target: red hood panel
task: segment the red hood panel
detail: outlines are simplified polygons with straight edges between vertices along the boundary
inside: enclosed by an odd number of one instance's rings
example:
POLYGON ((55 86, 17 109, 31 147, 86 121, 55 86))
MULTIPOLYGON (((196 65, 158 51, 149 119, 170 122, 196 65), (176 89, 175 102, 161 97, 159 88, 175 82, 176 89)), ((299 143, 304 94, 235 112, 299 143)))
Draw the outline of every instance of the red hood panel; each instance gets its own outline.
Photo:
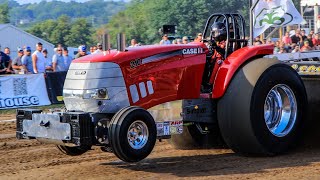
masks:
POLYGON ((94 54, 85 56, 81 58, 74 60, 73 63, 88 63, 107 62, 111 62, 115 63, 120 64, 126 61, 132 60, 140 58, 140 59, 148 57, 154 55, 162 53, 191 48, 197 48, 201 47, 206 50, 208 48, 202 43, 191 43, 193 44, 181 45, 154 45, 142 46, 131 48, 127 48, 126 52, 122 52, 115 50, 107 51, 103 53, 99 54, 94 54))

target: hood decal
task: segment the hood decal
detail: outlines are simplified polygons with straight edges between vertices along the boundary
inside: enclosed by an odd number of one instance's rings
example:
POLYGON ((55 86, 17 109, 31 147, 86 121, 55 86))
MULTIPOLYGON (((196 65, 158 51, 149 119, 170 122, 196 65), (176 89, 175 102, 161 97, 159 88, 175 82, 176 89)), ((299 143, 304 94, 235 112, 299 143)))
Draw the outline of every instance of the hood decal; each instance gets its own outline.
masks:
POLYGON ((142 60, 142 64, 145 64, 158 61, 165 59, 167 59, 175 56, 182 55, 182 50, 176 50, 178 51, 174 51, 157 54, 143 59, 142 60))

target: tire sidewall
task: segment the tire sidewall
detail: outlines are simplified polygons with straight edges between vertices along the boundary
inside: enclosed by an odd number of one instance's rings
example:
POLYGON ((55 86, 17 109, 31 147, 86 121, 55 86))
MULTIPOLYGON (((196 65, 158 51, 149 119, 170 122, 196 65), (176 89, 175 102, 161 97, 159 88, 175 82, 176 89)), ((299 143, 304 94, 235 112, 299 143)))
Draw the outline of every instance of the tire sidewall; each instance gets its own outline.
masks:
POLYGON ((252 95, 250 111, 250 116, 253 131, 259 142, 266 151, 272 154, 277 154, 285 151, 291 146, 297 145, 295 142, 300 135, 301 137, 303 113, 306 106, 306 95, 303 83, 298 75, 289 66, 282 64, 278 64, 272 66, 265 71, 260 78, 254 88, 252 95), (272 134, 269 130, 265 122, 264 113, 264 106, 266 98, 268 94, 272 88, 280 84, 284 84, 288 86, 293 92, 295 96, 297 105, 297 114, 296 121, 290 132, 286 136, 282 137, 278 137, 272 134))
POLYGON ((118 140, 123 153, 124 154, 126 155, 128 159, 132 159, 132 161, 138 161, 143 159, 148 156, 151 152, 155 144, 156 140, 156 126, 152 116, 146 111, 142 109, 136 109, 125 116, 122 122, 119 130, 119 134, 117 134, 118 140), (144 122, 147 126, 149 134, 148 139, 144 147, 140 149, 135 149, 131 147, 128 141, 127 136, 128 130, 132 123, 136 121, 136 120, 140 120, 144 122))

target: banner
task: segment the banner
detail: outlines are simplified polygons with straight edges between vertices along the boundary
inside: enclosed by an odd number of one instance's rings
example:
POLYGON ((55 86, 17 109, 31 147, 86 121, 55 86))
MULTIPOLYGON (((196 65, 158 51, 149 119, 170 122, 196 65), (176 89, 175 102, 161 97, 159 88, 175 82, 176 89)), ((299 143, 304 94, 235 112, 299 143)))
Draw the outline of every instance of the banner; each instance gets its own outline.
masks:
POLYGON ((62 71, 60 72, 48 72, 47 71, 45 80, 49 98, 52 104, 63 104, 63 88, 67 73, 67 71, 62 71))
POLYGON ((23 107, 38 106, 49 105, 51 104, 48 97, 44 76, 43 74, 30 74, 26 75, 20 75, 0 76, 0 109, 18 108, 23 107))
POLYGON ((281 27, 294 24, 299 24, 303 22, 303 18, 299 12, 298 12, 293 3, 292 0, 260 0, 255 9, 254 10, 254 37, 257 37, 270 27, 272 26, 275 27, 281 27))

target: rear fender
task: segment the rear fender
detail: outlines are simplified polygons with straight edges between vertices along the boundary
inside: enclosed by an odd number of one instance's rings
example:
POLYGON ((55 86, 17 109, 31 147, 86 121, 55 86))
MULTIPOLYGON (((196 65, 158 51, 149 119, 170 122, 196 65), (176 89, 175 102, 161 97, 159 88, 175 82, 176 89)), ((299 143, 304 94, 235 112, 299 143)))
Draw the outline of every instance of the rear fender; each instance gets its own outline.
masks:
POLYGON ((221 98, 224 94, 234 75, 241 66, 245 63, 256 58, 257 57, 261 57, 265 55, 269 55, 273 53, 273 49, 274 49, 273 45, 262 45, 258 46, 253 46, 242 48, 236 51, 229 56, 228 57, 222 64, 219 68, 217 72, 213 87, 212 99, 213 98, 221 98))

